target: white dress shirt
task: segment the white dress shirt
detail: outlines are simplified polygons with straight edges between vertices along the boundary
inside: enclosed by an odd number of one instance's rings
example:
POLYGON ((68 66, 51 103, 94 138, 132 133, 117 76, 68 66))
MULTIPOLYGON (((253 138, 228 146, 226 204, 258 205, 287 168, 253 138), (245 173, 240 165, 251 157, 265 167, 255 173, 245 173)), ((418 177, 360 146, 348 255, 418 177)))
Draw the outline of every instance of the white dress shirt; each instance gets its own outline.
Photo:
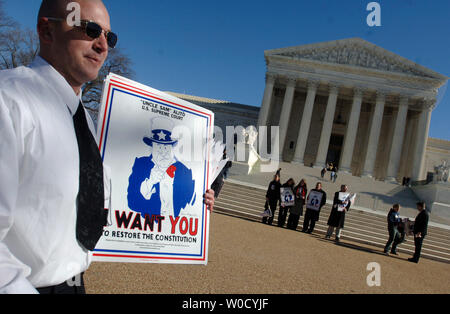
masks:
MULTIPOLYGON (((73 116, 77 110, 81 95, 77 95, 64 78, 51 66, 38 56, 30 67, 22 67, 12 70, 0 71, 0 293, 35 293, 37 288, 60 284, 86 270, 91 262, 91 253, 82 248, 76 238, 76 220, 77 216, 76 201, 79 188, 79 157, 78 146, 73 123, 73 116)), ((92 120, 86 112, 87 120, 92 133, 95 134, 92 120)), ((105 180, 105 191, 110 183, 105 180)), ((104 198, 108 198, 107 190, 104 198)))

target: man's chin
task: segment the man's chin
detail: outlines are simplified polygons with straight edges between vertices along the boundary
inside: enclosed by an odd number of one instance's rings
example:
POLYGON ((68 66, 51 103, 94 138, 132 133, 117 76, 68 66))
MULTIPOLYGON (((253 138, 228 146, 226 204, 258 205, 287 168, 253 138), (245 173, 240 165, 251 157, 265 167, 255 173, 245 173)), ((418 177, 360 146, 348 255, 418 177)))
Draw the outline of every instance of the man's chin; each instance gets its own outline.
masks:
POLYGON ((83 78, 85 82, 89 82, 93 81, 97 78, 99 74, 100 68, 97 67, 93 68, 92 65, 85 67, 86 71, 84 71, 81 73, 80 73, 83 78))

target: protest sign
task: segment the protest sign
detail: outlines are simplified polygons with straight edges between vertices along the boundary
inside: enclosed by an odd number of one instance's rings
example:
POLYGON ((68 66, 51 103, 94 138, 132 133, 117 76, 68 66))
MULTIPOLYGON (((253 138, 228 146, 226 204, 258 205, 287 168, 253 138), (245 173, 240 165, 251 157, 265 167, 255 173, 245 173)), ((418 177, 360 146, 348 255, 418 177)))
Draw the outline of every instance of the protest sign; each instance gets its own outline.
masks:
POLYGON ((320 207, 322 201, 323 193, 322 193, 315 191, 311 191, 308 196, 306 206, 307 209, 316 210, 314 211, 319 211, 320 207))
POLYGON ((212 139, 214 123, 214 116, 211 111, 151 88, 116 75, 112 74, 106 78, 98 122, 99 146, 104 163, 111 171, 111 201, 107 226, 93 254, 94 261, 121 262, 136 262, 206 264, 208 253, 209 213, 203 202, 203 195, 211 185, 211 179, 221 170, 219 166, 210 163, 213 155, 219 155, 212 152, 212 139))
POLYGON ((338 205, 338 211, 341 212, 345 211, 347 206, 349 203, 350 201, 350 204, 354 204, 356 197, 356 193, 351 194, 346 192, 339 192, 339 197, 338 195, 339 200, 343 202, 343 203, 338 205))
POLYGON ((339 192, 339 193, 338 197, 341 202, 342 200, 342 203, 340 204, 338 204, 338 210, 339 212, 343 212, 345 211, 348 204, 349 200, 350 193, 343 192, 339 192))

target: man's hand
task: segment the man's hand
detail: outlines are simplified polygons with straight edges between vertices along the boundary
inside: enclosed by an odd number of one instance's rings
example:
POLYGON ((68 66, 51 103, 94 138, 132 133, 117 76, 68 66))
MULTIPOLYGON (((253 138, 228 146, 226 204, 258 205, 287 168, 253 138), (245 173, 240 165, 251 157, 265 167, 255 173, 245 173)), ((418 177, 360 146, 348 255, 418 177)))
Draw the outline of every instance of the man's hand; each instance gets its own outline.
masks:
POLYGON ((145 179, 146 180, 141 183, 140 191, 142 195, 146 200, 150 200, 151 197, 156 191, 154 187, 153 188, 154 184, 149 181, 151 180, 145 179))
POLYGON ((204 202, 207 206, 212 213, 214 205, 215 201, 215 194, 214 190, 211 189, 207 191, 203 197, 204 197, 204 202))

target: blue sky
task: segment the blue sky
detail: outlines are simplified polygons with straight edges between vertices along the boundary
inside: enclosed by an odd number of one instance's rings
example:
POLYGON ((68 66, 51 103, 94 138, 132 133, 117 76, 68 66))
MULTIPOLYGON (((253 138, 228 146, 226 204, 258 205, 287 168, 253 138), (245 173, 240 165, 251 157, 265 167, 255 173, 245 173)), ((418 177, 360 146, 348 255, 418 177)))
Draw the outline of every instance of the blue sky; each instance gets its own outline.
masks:
MULTIPOLYGON (((381 27, 369 27, 366 23, 368 0, 281 0, 275 1, 257 0, 194 0, 190 1, 174 0, 147 1, 143 0, 104 0, 112 17, 112 28, 119 35, 120 47, 131 57, 136 75, 135 80, 158 89, 230 101, 260 107, 265 87, 265 71, 264 50, 355 37, 360 37, 442 74, 450 77, 450 0, 393 0, 377 1, 382 6, 381 27)), ((450 114, 450 87, 439 97, 440 101, 432 116, 430 136, 450 140, 449 118, 450 114)), ((34 29, 40 0, 5 0, 6 12, 26 27, 34 29)))

